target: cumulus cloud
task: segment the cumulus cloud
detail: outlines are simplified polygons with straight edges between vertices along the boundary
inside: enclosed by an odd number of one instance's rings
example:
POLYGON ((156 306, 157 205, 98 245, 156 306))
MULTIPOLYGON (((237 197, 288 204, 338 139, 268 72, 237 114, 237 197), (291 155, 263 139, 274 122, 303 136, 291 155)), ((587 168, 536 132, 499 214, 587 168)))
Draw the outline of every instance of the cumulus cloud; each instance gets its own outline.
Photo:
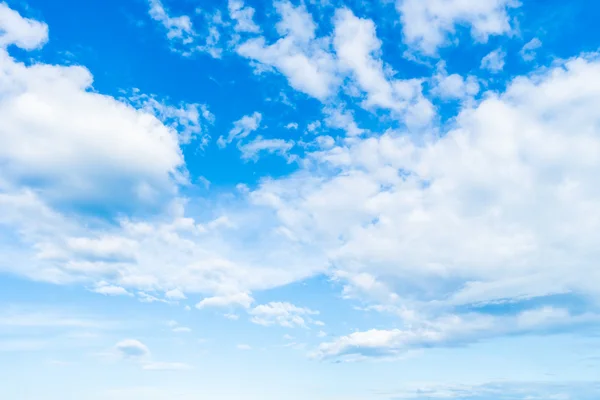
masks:
POLYGON ((600 65, 597 54, 573 59, 556 66, 513 81, 504 93, 491 93, 481 102, 467 106, 455 119, 455 124, 441 136, 421 143, 391 130, 379 136, 358 140, 310 155, 326 172, 321 175, 302 171, 290 178, 266 181, 250 195, 256 203, 273 208, 286 234, 304 243, 318 243, 333 264, 349 276, 365 273, 386 284, 389 291, 410 302, 443 305, 502 301, 562 293, 597 297, 600 293, 589 283, 598 275, 594 267, 599 216, 595 203, 599 194, 595 187, 594 174, 599 158, 598 119, 593 105, 600 99, 600 65))
POLYGON ((330 96, 339 82, 336 76, 336 68, 335 61, 329 51, 329 42, 327 38, 317 38, 316 33, 316 24, 304 5, 294 6, 288 1, 278 1, 274 3, 281 20, 275 26, 281 38, 273 44, 267 44, 266 38, 262 37, 250 39, 242 43, 236 48, 236 52, 241 56, 255 61, 263 65, 274 68, 285 76, 292 87, 311 96, 323 100, 330 96))
POLYGON ((111 285, 105 282, 100 282, 93 290, 93 292, 100 294, 112 296, 118 296, 123 295, 128 296, 132 296, 132 294, 122 287, 114 285, 111 285))
POLYGON ((236 306, 240 306, 244 308, 249 308, 255 300, 247 293, 235 293, 228 295, 216 296, 203 299, 195 307, 199 309, 210 307, 221 307, 236 306))
POLYGON ((520 2, 512 0, 482 0, 475 2, 468 2, 460 0, 443 1, 439 0, 396 0, 397 8, 401 15, 402 28, 405 41, 408 45, 417 49, 427 55, 435 55, 440 47, 447 45, 451 36, 456 32, 457 26, 464 25, 468 26, 472 37, 479 42, 487 42, 489 36, 507 34, 512 31, 509 13, 510 9, 519 6, 520 2))
POLYGON ((4 48, 11 44, 25 50, 33 50, 42 46, 48 39, 48 27, 45 23, 23 17, 16 11, 8 7, 3 1, 0 5, 0 48, 4 48))
POLYGON ((135 359, 147 357, 151 354, 147 346, 141 342, 137 340, 132 339, 129 339, 118 342, 115 346, 118 353, 125 358, 133 358, 135 359))
POLYGON ((445 62, 440 61, 437 66, 437 70, 432 80, 433 85, 432 92, 435 95, 443 99, 455 99, 464 100, 472 98, 480 92, 480 86, 477 77, 470 75, 465 78, 458 74, 448 74, 446 70, 445 62))
POLYGON ((334 19, 334 35, 333 44, 339 61, 340 69, 351 74, 359 88, 367 94, 363 105, 368 108, 376 107, 393 110, 401 114, 411 114, 410 117, 413 121, 428 122, 433 115, 433 106, 421 95, 421 83, 418 79, 406 80, 399 80, 387 77, 385 71, 391 69, 380 60, 381 46, 381 41, 377 38, 375 24, 372 20, 362 19, 355 16, 351 10, 345 8, 337 10, 334 19))
POLYGON ((173 289, 166 292, 165 295, 166 298, 172 300, 184 300, 187 298, 183 292, 179 289, 173 289))
POLYGON ((293 158, 288 153, 294 146, 294 142, 290 140, 278 139, 266 139, 261 136, 257 136, 255 139, 247 143, 239 145, 239 148, 242 153, 242 159, 257 161, 261 153, 265 153, 276 154, 286 158, 291 162, 293 158))
POLYGON ((235 22, 235 26, 234 27, 235 31, 239 32, 260 33, 260 27, 254 22, 253 18, 255 10, 251 7, 245 6, 243 1, 239 0, 228 0, 228 8, 230 16, 235 22))
POLYGON ((0 117, 4 122, 0 127, 0 139, 4 144, 0 149, 0 161, 3 165, 1 180, 18 186, 29 185, 53 203, 66 202, 107 208, 159 204, 176 193, 177 185, 185 181, 184 163, 176 131, 165 126, 153 115, 136 109, 111 97, 90 91, 92 76, 87 69, 77 66, 66 67, 57 65, 37 64, 30 66, 18 62, 0 50, 0 64, 4 65, 0 78, 0 117))
POLYGON ((469 343, 492 337, 506 335, 523 334, 575 324, 588 323, 594 323, 599 320, 599 316, 594 314, 572 315, 565 309, 546 308, 526 310, 514 316, 496 316, 481 314, 451 315, 432 320, 422 321, 418 323, 412 322, 410 328, 405 329, 379 330, 375 329, 367 331, 355 332, 347 336, 338 338, 331 342, 321 344, 315 356, 322 359, 339 358, 350 360, 362 357, 394 357, 416 348, 425 348, 451 346, 469 343))
POLYGON ((166 32, 166 36, 169 42, 171 50, 187 57, 197 52, 204 52, 209 54, 215 58, 220 58, 222 51, 219 45, 221 34, 219 30, 223 23, 219 12, 206 21, 207 33, 201 34, 195 30, 192 20, 188 15, 173 16, 169 10, 164 6, 162 0, 148 0, 149 8, 149 14, 152 19, 161 25, 166 32))
POLYGON ((149 14, 152 19, 161 23, 167 32, 167 36, 169 40, 177 40, 186 45, 192 43, 196 34, 193 28, 192 23, 189 17, 185 15, 176 17, 170 16, 160 0, 149 0, 150 9, 149 10, 149 14))
POLYGON ((253 132, 259 128, 262 118, 262 114, 258 112, 254 112, 253 114, 244 116, 240 119, 234 122, 234 127, 230 130, 228 135, 226 138, 222 136, 218 138, 217 144, 222 148, 229 144, 235 140, 240 140, 245 138, 253 132))
POLYGON ((524 61, 533 61, 535 58, 537 54, 536 55, 536 50, 540 48, 542 44, 541 40, 537 38, 534 38, 524 45, 520 51, 520 54, 524 61))
POLYGON ((493 73, 497 73, 503 70, 505 63, 505 58, 506 54, 502 49, 498 49, 491 52, 484 57, 481 62, 481 68, 486 69, 493 73))
POLYGON ((251 321, 256 324, 267 326, 278 325, 289 328, 296 327, 306 327, 308 323, 312 323, 311 315, 317 315, 320 313, 306 308, 298 307, 290 303, 278 302, 271 302, 271 303, 260 305, 249 311, 249 313, 252 317, 251 321))

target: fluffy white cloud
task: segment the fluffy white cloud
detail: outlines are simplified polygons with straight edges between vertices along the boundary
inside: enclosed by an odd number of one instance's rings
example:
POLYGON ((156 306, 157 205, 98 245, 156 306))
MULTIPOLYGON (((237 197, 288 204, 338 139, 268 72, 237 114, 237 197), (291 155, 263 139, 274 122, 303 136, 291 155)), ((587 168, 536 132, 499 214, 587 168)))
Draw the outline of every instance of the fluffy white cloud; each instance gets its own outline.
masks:
POLYGON ((228 0, 228 7, 229 13, 231 18, 236 22, 234 27, 235 31, 240 32, 245 32, 256 33, 260 32, 260 27, 254 22, 253 18, 255 10, 251 7, 245 6, 243 0, 228 0))
POLYGON ((125 289, 119 286, 111 285, 104 282, 100 282, 97 287, 93 289, 93 292, 100 294, 112 296, 117 296, 122 295, 131 296, 131 294, 125 289))
POLYGON ((453 315, 441 317, 434 320, 411 322, 410 328, 404 329, 382 330, 373 330, 358 332, 321 344, 315 356, 323 359, 340 357, 349 360, 364 357, 393 357, 405 353, 410 349, 419 348, 451 346, 472 342, 492 337, 513 334, 521 334, 561 327, 567 325, 595 322, 599 321, 599 316, 594 314, 588 314, 573 316, 565 309, 547 308, 528 310, 514 316, 495 316, 480 314, 453 315))
POLYGON ((199 309, 210 307, 219 307, 236 306, 240 306, 244 308, 249 308, 255 300, 247 293, 236 293, 234 294, 205 298, 195 306, 199 309))
POLYGON ((381 48, 381 41, 377 38, 375 25, 372 20, 358 18, 347 8, 337 10, 334 19, 334 36, 333 43, 339 63, 340 69, 351 74, 359 88, 367 94, 363 105, 367 108, 376 107, 393 110, 402 115, 407 114, 414 114, 409 118, 414 121, 427 122, 433 115, 433 107, 421 94, 421 83, 418 79, 408 80, 400 80, 387 78, 385 70, 390 71, 390 67, 384 64, 380 58, 381 48))
POLYGON ((600 297, 600 292, 591 284, 599 275, 595 268, 600 220, 597 204, 600 194, 595 183, 595 171, 600 165, 600 133, 595 105, 600 99, 600 62, 597 55, 569 60, 561 65, 512 81, 504 93, 489 93, 480 103, 467 106, 443 135, 422 141, 391 130, 380 136, 350 141, 310 155, 322 174, 304 170, 289 178, 264 182, 251 196, 259 204, 273 208, 284 232, 302 243, 317 243, 333 265, 350 276, 367 273, 405 301, 426 302, 436 306, 512 300, 562 293, 600 297))
POLYGON ((0 5, 0 49, 12 44, 26 50, 32 50, 41 47, 48 39, 48 27, 45 23, 23 17, 16 11, 8 7, 3 1, 0 5))
POLYGON ((503 70, 505 63, 505 58, 506 54, 502 49, 498 49, 491 52, 484 57, 481 62, 481 68, 489 70, 493 73, 497 73, 503 70))
POLYGON ((277 154, 286 158, 290 161, 294 159, 287 153, 294 147, 294 142, 290 140, 278 139, 266 139, 258 135, 255 139, 247 143, 241 144, 238 146, 242 154, 242 159, 249 160, 258 160, 260 153, 265 152, 272 154, 277 154))
POLYGON ((92 76, 85 68, 77 66, 67 67, 43 64, 26 65, 16 61, 0 49, 0 118, 3 122, 0 127, 0 162, 3 166, 0 178, 0 185, 29 185, 51 202, 67 201, 73 204, 92 204, 99 207, 125 207, 142 204, 157 205, 176 193, 177 184, 185 182, 185 169, 176 131, 165 126, 153 115, 136 109, 111 97, 90 91, 92 76))
MULTIPOLYGON (((283 269, 280 264, 281 257, 306 252, 275 231, 270 232, 266 225, 272 224, 272 218, 264 211, 245 204, 243 194, 235 200, 229 216, 213 215, 196 220, 186 215, 185 200, 174 200, 180 184, 188 182, 179 145, 187 141, 181 133, 197 131, 196 121, 210 121, 211 115, 203 107, 169 109, 138 94, 125 102, 89 90, 92 81, 90 73, 82 67, 66 67, 42 64, 23 65, 0 49, 0 116, 3 121, 0 127, 0 162, 3 166, 0 176, 0 231, 15 237, 0 243, 0 250, 5 256, 0 261, 0 269, 39 280, 57 283, 80 282, 91 285, 103 293, 134 292, 142 302, 173 301, 172 295, 162 299, 161 294, 178 287, 182 296, 187 292, 201 293, 212 299, 200 304, 213 304, 232 294, 245 293, 245 297, 237 302, 249 307, 251 303, 251 291, 277 286, 310 276, 326 267, 325 259, 308 254, 296 257, 283 269), (80 212, 79 205, 119 213, 119 220, 104 222, 80 212), (127 212, 132 210, 145 214, 139 218, 126 218, 127 212), (141 101, 142 111, 131 106, 141 101), (165 120, 166 126, 154 114, 165 120), (143 211, 152 211, 151 217, 143 211)), ((238 133, 243 135, 244 125, 238 133)))
POLYGON ((228 144, 235 140, 240 140, 245 138, 253 132, 259 128, 262 118, 262 114, 258 112, 254 112, 253 114, 244 116, 240 119, 234 122, 234 126, 229 132, 227 138, 222 136, 218 138, 217 144, 222 148, 228 144))
POLYGON ((187 298, 183 292, 179 289, 174 289, 166 292, 165 295, 166 298, 172 300, 184 300, 187 298))
POLYGON ((140 341, 132 339, 127 339, 116 343, 115 348, 119 354, 125 358, 135 358, 133 359, 148 357, 150 354, 148 347, 140 341))
POLYGON ((328 38, 316 38, 316 24, 304 5, 294 7, 289 1, 277 1, 275 5, 281 19, 276 25, 276 29, 282 37, 274 43, 269 45, 264 37, 254 38, 239 45, 236 50, 238 54, 262 64, 276 69, 287 77, 291 86, 298 90, 317 98, 323 100, 332 94, 334 89, 339 83, 336 73, 336 66, 335 61, 329 50, 329 43, 328 38))
POLYGON ((453 0, 397 0, 397 7, 401 15, 402 27, 405 41, 408 45, 416 48, 428 55, 434 55, 439 47, 447 45, 449 36, 455 33, 457 26, 463 25, 468 26, 474 39, 481 42, 486 42, 489 36, 509 33, 512 29, 508 10, 521 4, 517 1, 511 0, 483 0, 475 1, 453 0))
POLYGON ((460 75, 456 74, 449 74, 446 72, 445 63, 442 61, 437 64, 437 71, 432 80, 433 86, 432 90, 433 94, 443 99, 457 99, 464 100, 469 99, 478 94, 480 89, 480 86, 476 77, 472 75, 468 76, 466 79, 460 75))
POLYGON ((308 323, 313 323, 313 322, 310 316, 319 314, 319 312, 311 310, 307 308, 298 307, 290 303, 276 302, 271 302, 271 303, 260 305, 249 311, 249 313, 252 317, 251 321, 257 324, 266 326, 277 325, 290 328, 295 327, 306 327, 308 323))
POLYGON ((520 51, 520 54, 524 61, 532 61, 535 59, 536 55, 536 50, 540 48, 542 44, 541 40, 537 38, 534 38, 524 45, 520 51))
POLYGON ((207 31, 203 35, 196 31, 189 15, 173 16, 163 4, 161 0, 148 0, 149 6, 149 14, 152 19, 162 25, 163 30, 164 29, 172 51, 177 52, 184 56, 189 56, 196 52, 205 52, 216 58, 220 58, 222 51, 219 45, 221 38, 221 34, 219 28, 224 25, 220 13, 216 13, 206 21, 207 31))
POLYGON ((210 139, 210 135, 206 128, 210 125, 214 124, 215 117, 204 104, 183 104, 176 106, 167 104, 147 95, 141 94, 135 89, 135 94, 128 99, 135 107, 154 115, 167 126, 178 132, 180 144, 189 144, 194 141, 199 140, 199 148, 205 147, 210 139))
POLYGON ((167 36, 169 40, 179 40, 182 44, 187 45, 192 43, 196 34, 194 30, 189 16, 184 16, 172 17, 167 11, 160 0, 149 0, 150 7, 149 12, 151 18, 162 24, 167 31, 167 36))

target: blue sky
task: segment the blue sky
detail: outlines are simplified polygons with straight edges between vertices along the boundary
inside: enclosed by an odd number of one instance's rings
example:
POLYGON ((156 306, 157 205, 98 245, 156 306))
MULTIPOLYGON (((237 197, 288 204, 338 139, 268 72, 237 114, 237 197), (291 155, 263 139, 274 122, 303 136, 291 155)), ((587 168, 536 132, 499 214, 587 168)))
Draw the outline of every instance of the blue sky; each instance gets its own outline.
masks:
POLYGON ((600 34, 596 20, 600 7, 592 1, 440 0, 292 0, 256 1, 130 0, 126 1, 16 0, 0 4, 0 399, 155 399, 342 400, 457 399, 474 400, 596 400, 600 392, 600 268, 600 192, 596 181, 600 160, 600 34))

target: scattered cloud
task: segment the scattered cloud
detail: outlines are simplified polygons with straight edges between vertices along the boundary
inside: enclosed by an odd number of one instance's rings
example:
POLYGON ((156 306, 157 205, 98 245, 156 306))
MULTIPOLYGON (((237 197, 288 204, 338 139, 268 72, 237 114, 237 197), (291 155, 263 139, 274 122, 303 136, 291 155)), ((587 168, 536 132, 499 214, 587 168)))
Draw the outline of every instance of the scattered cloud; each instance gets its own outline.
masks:
POLYGON ((505 58, 506 54, 502 49, 498 49, 491 52, 484 57, 481 62, 481 68, 488 70, 493 73, 497 73, 503 70, 505 63, 505 58))
POLYGON ((263 116, 259 112, 255 112, 251 115, 247 115, 242 117, 241 119, 234 122, 234 126, 229 132, 227 138, 222 136, 218 139, 217 143, 219 147, 224 148, 228 144, 235 140, 238 141, 245 138, 253 132, 259 128, 263 116))
POLYGON ((479 93, 480 89, 480 85, 476 76, 470 75, 465 78, 458 74, 448 74, 446 70, 445 61, 440 61, 437 65, 437 72, 433 77, 432 81, 433 84, 432 93, 437 96, 443 99, 453 99, 464 100, 471 99, 479 93))
POLYGON ((465 25, 469 27, 471 36, 476 41, 485 43, 490 36, 508 34, 512 32, 511 22, 509 12, 513 8, 520 6, 520 2, 512 0, 482 0, 475 3, 458 0, 441 1, 437 0, 396 0, 397 8, 401 16, 402 27, 405 42, 410 46, 427 55, 436 55, 438 49, 451 43, 451 36, 456 33, 456 28, 460 25, 465 25))
POLYGON ((179 289, 174 289, 167 291, 165 294, 165 298, 166 298, 170 300, 175 300, 175 301, 179 300, 183 300, 187 299, 187 298, 183 292, 179 289))
POLYGON ((228 295, 218 296, 206 298, 200 301, 195 307, 199 309, 210 307, 221 307, 236 306, 240 306, 244 308, 249 308, 255 300, 247 293, 236 293, 228 295))
POLYGON ((537 55, 536 50, 540 48, 542 44, 541 40, 537 38, 534 38, 524 45, 520 51, 520 54, 524 61, 533 61, 536 57, 537 55))
POLYGON ((350 360, 373 357, 394 357, 403 354, 412 349, 451 346, 469 343, 497 336, 521 334, 526 334, 573 324, 597 322, 600 316, 592 314, 574 315, 569 314, 568 310, 548 307, 537 309, 526 310, 514 316, 496 316, 480 314, 452 315, 441 317, 436 320, 429 320, 418 323, 412 323, 410 328, 406 329, 380 330, 372 330, 353 333, 330 342, 321 344, 315 356, 322 359, 339 358, 350 360))
POLYGON ((251 7, 245 6, 243 0, 228 0, 228 8, 230 17, 236 22, 234 27, 235 31, 240 32, 259 33, 261 30, 259 26, 254 22, 253 18, 255 10, 251 7))
POLYGON ((127 358, 138 359, 148 357, 150 356, 150 352, 147 346, 141 342, 137 340, 132 339, 128 339, 118 342, 115 346, 115 348, 122 357, 127 358))
POLYGON ((25 50, 33 50, 41 47, 48 41, 48 26, 42 22, 22 17, 18 12, 10 8, 6 3, 2 2, 0 5, 0 48, 4 48, 10 45, 14 45, 25 50))
POLYGON ((334 89, 339 83, 336 73, 335 61, 329 50, 329 43, 326 37, 320 38, 316 36, 316 25, 311 15, 303 4, 296 7, 288 1, 278 1, 274 4, 281 20, 276 24, 276 29, 281 38, 273 44, 268 44, 265 37, 252 38, 238 45, 235 51, 241 56, 259 63, 260 65, 276 69, 286 77, 292 87, 311 96, 323 100, 332 94, 334 89))
POLYGON ((239 145, 239 148, 242 153, 242 159, 257 161, 259 157, 260 153, 264 153, 277 154, 288 159, 288 161, 292 161, 294 159, 288 153, 294 147, 294 142, 289 140, 279 139, 266 139, 258 135, 255 139, 247 143, 239 145))
POLYGON ((304 308, 298 307, 289 303, 279 302, 271 302, 271 303, 260 305, 249 311, 249 313, 252 317, 251 321, 256 324, 267 326, 278 325, 289 328, 296 327, 305 327, 312 322, 310 316, 319 314, 319 312, 304 308))
POLYGON ((114 296, 126 295, 127 296, 133 296, 132 294, 122 287, 109 284, 105 282, 100 282, 92 291, 96 293, 105 295, 114 296))

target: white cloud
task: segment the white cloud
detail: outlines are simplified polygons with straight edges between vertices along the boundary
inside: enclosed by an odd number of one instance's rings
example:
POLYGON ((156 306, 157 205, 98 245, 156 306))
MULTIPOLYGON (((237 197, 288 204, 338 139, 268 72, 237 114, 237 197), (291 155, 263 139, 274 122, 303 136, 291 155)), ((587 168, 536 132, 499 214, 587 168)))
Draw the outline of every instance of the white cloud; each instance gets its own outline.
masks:
POLYGON ((298 128, 298 124, 294 122, 292 122, 288 123, 285 127, 287 129, 292 129, 297 130, 298 128))
POLYGON ((176 193, 178 182, 185 182, 184 164, 176 131, 165 126, 154 116, 109 97, 88 90, 92 83, 92 76, 85 68, 77 66, 68 67, 40 64, 29 66, 17 62, 0 49, 0 63, 3 67, 0 77, 0 118, 3 122, 0 127, 0 161, 3 165, 0 180, 17 186, 29 184, 48 201, 90 205, 107 208, 158 205, 176 193))
POLYGON ((498 49, 491 52, 484 57, 481 62, 481 68, 489 70, 493 73, 497 73, 503 70, 505 63, 505 58, 506 54, 502 49, 498 49))
POLYGON ((135 107, 154 115, 167 126, 178 132, 180 144, 189 144, 194 141, 199 141, 199 147, 204 148, 208 143, 210 136, 207 131, 207 126, 214 124, 215 117, 209 110, 205 104, 198 104, 188 103, 177 106, 166 104, 163 100, 162 102, 153 97, 139 93, 137 89, 134 95, 130 96, 128 99, 135 107))
POLYGON ((206 298, 199 302, 196 306, 196 308, 200 309, 208 307, 221 307, 236 306, 240 306, 244 308, 249 308, 255 300, 247 293, 234 293, 234 294, 218 296, 206 298))
POLYGON ((152 19, 158 22, 160 22, 167 31, 167 36, 169 40, 179 40, 182 44, 187 45, 192 43, 196 35, 189 17, 185 15, 176 17, 170 16, 160 0, 148 0, 150 6, 149 13, 152 19))
POLYGON ((183 292, 179 289, 173 289, 166 292, 165 295, 166 298, 172 300, 184 300, 187 298, 183 292))
POLYGON ((161 0, 148 0, 149 6, 149 15, 155 21, 161 24, 166 33, 172 51, 176 52, 186 57, 198 52, 205 52, 215 58, 220 58, 222 53, 220 46, 221 34, 219 28, 224 25, 219 11, 206 21, 207 30, 203 35, 195 30, 191 18, 187 15, 173 16, 163 4, 161 0))
MULTIPOLYGON (((257 204, 272 207, 284 232, 302 243, 317 243, 330 262, 350 277, 363 272, 386 284, 388 291, 406 302, 434 307, 537 297, 558 293, 600 297, 600 292, 590 283, 599 275, 594 267, 600 228, 600 215, 595 205, 600 197, 594 177, 600 158, 599 124, 595 104, 600 101, 600 63, 596 54, 582 58, 577 58, 510 83, 505 93, 488 92, 484 100, 467 106, 440 137, 432 137, 421 142, 400 132, 388 131, 382 135, 349 142, 309 155, 312 170, 301 171, 289 178, 265 181, 251 196, 257 204)), ((361 286, 362 294, 366 290, 380 297, 380 286, 361 286)), ((348 285, 359 289, 355 281, 347 280, 348 285)))
POLYGON ((335 61, 329 51, 328 38, 316 38, 316 25, 304 5, 294 7, 289 1, 277 1, 275 5, 281 19, 276 26, 278 33, 282 36, 275 44, 268 45, 264 37, 254 38, 240 44, 236 50, 239 55, 258 62, 262 65, 274 68, 286 76, 291 86, 300 91, 317 98, 323 100, 332 94, 334 89, 339 83, 335 71, 336 67, 335 61))
POLYGON ((520 54, 524 61, 533 61, 535 58, 537 54, 536 55, 536 50, 540 48, 542 46, 542 42, 537 38, 533 38, 533 39, 524 45, 520 51, 520 54))
POLYGON ((515 316, 496 316, 480 314, 450 315, 418 323, 412 322, 410 328, 405 329, 379 330, 375 329, 367 331, 355 332, 351 334, 320 345, 314 356, 325 359, 330 358, 356 359, 356 357, 392 357, 400 355, 411 349, 460 345, 492 337, 513 334, 525 334, 534 331, 554 328, 571 324, 584 323, 598 321, 600 316, 588 314, 573 316, 565 309, 546 307, 541 309, 526 310, 515 316))
POLYGON ((229 132, 227 138, 222 137, 224 136, 219 137, 218 142, 219 147, 223 148, 228 144, 235 140, 240 140, 245 138, 253 132, 257 130, 261 123, 262 118, 262 114, 258 112, 254 112, 253 114, 244 116, 240 119, 234 122, 234 126, 229 132))
POLYGON ((44 23, 34 20, 22 17, 18 12, 8 7, 3 1, 0 5, 0 49, 12 44, 25 50, 32 50, 41 47, 48 39, 48 26, 44 23))
POLYGON ((278 139, 266 139, 258 135, 255 139, 247 143, 241 144, 238 146, 242 154, 242 159, 257 161, 261 152, 266 152, 272 154, 277 154, 286 158, 291 162, 292 158, 288 153, 294 147, 294 142, 290 140, 278 139))
POLYGON ((518 7, 520 3, 513 0, 481 0, 476 2, 459 0, 397 0, 397 7, 401 15, 402 26, 405 42, 410 46, 415 48, 428 55, 436 55, 438 48, 448 44, 450 35, 455 34, 457 26, 464 25, 468 26, 472 37, 478 42, 487 42, 489 36, 506 34, 512 31, 509 14, 509 10, 514 7, 518 7))
POLYGON ((432 90, 433 94, 443 99, 458 99, 463 100, 471 98, 479 93, 480 87, 477 77, 469 75, 466 79, 460 75, 456 74, 447 74, 445 66, 445 62, 442 61, 437 64, 437 72, 433 77, 433 86, 432 90))
POLYGON ((308 323, 312 323, 311 315, 318 315, 318 312, 305 308, 298 307, 290 303, 276 302, 271 302, 271 303, 260 305, 249 311, 249 313, 252 317, 251 321, 256 324, 267 326, 278 325, 289 328, 296 327, 306 327, 308 323))
MULTIPOLYGON (((357 124, 352 113, 349 111, 341 109, 330 108, 326 108, 324 112, 326 116, 324 121, 328 127, 338 129, 344 130, 347 136, 357 136, 363 134, 365 131, 357 125, 357 124)), ((311 127, 309 125, 309 130, 311 127)))
POLYGON ((255 10, 252 7, 244 6, 244 2, 241 0, 228 0, 228 8, 230 16, 236 23, 234 27, 235 31, 239 32, 260 33, 260 27, 254 22, 253 18, 255 10))
POLYGON ((122 287, 108 284, 106 282, 102 282, 97 285, 97 287, 93 289, 93 292, 100 294, 114 296, 124 295, 128 296, 132 296, 132 294, 122 287))
POLYGON ((367 94, 363 106, 367 108, 376 107, 393 110, 401 115, 410 114, 407 118, 412 121, 427 122, 433 115, 433 107, 421 94, 421 81, 416 79, 406 80, 398 80, 386 77, 386 70, 392 70, 380 60, 381 42, 376 35, 375 23, 371 20, 358 18, 347 8, 337 10, 333 21, 335 26, 333 43, 339 62, 340 69, 351 74, 359 88, 367 94), (421 113, 424 115, 415 115, 421 113))
POLYGON ((125 358, 131 358, 136 359, 148 357, 150 356, 150 352, 147 346, 141 342, 137 340, 132 339, 129 339, 118 342, 115 346, 115 348, 120 355, 125 358))
POLYGON ((252 347, 246 344, 241 344, 237 345, 237 347, 238 350, 247 351, 252 350, 252 347))

